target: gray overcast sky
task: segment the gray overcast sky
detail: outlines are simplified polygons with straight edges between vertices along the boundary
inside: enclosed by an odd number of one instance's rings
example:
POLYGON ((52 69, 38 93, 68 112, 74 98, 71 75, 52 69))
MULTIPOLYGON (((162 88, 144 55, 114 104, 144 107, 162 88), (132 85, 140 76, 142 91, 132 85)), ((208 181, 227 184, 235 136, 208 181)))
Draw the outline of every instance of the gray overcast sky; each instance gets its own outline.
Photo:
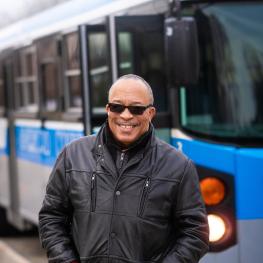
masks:
POLYGON ((0 0, 0 28, 6 27, 7 26, 19 20, 33 15, 38 12, 43 11, 43 10, 64 2, 68 1, 70 0, 0 0))

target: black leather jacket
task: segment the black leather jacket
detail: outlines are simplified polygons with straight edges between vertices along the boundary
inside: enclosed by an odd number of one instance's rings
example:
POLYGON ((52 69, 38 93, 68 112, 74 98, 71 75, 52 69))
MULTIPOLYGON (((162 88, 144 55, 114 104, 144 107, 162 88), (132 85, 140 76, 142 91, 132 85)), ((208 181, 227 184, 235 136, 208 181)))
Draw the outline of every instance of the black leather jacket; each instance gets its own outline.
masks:
POLYGON ((56 162, 48 183, 46 195, 39 216, 39 225, 40 237, 43 245, 47 250, 49 262, 70 262, 77 259, 82 262, 117 263, 131 262, 136 263, 148 262, 177 263, 191 263, 198 262, 200 258, 208 249, 208 229, 206 213, 200 193, 198 177, 192 162, 173 147, 160 140, 151 134, 146 146, 141 149, 118 170, 107 147, 104 143, 102 134, 105 127, 95 136, 88 136, 75 141, 65 147, 56 162))

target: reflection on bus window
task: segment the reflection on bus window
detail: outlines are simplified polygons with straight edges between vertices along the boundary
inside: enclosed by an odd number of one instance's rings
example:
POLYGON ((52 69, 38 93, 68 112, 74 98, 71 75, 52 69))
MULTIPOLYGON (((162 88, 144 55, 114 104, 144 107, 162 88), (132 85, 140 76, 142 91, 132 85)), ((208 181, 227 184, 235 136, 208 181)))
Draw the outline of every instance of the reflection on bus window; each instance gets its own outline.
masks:
POLYGON ((38 108, 38 93, 37 89, 36 66, 36 55, 35 48, 36 47, 32 46, 18 51, 16 59, 15 70, 15 106, 17 111, 24 112, 36 112, 38 108))
POLYGON ((23 108, 25 105, 25 101, 24 94, 23 85, 21 83, 17 83, 16 86, 17 91, 16 102, 17 108, 23 108))
POLYGON ((106 33, 102 32, 96 33, 90 33, 88 39, 90 59, 89 63, 90 67, 90 71, 89 72, 91 81, 93 110, 94 113, 100 113, 105 111, 104 109, 107 102, 107 90, 109 89, 110 83, 109 61, 108 60, 107 38, 106 33))
POLYGON ((133 73, 142 76, 151 85, 155 99, 158 98, 155 102, 155 106, 158 112, 165 112, 168 110, 166 82, 165 76, 164 53, 163 28, 163 16, 149 16, 146 21, 144 18, 139 16, 140 17, 133 17, 129 18, 117 17, 116 20, 117 42, 119 63, 118 68, 118 75, 133 73))
POLYGON ((40 65, 40 74, 41 90, 43 97, 42 105, 44 106, 44 111, 51 112, 57 111, 59 110, 58 106, 59 86, 60 83, 58 78, 59 62, 58 48, 59 40, 57 36, 48 37, 40 40, 37 44, 38 58, 40 65))
POLYGON ((26 53, 26 74, 27 76, 31 76, 36 74, 35 72, 35 68, 33 64, 34 58, 33 59, 33 55, 32 53, 28 53, 27 55, 26 53))
POLYGON ((73 76, 68 78, 69 84, 70 88, 71 87, 69 91, 70 91, 69 97, 70 101, 70 106, 73 108, 80 108, 82 104, 81 92, 81 88, 80 77, 78 76, 73 76))
POLYGON ((123 75, 128 74, 134 72, 133 63, 132 41, 132 34, 128 32, 120 32, 118 35, 119 56, 119 75, 123 75))
POLYGON ((263 138, 263 44, 263 18, 262 14, 263 10, 263 6, 259 4, 253 3, 249 7, 245 4, 217 4, 209 6, 195 14, 198 24, 202 70, 199 85, 195 87, 181 91, 181 109, 183 125, 186 129, 203 134, 211 136, 238 138, 263 138), (216 38, 216 42, 211 40, 216 38))
POLYGON ((57 76, 57 69, 55 64, 51 63, 49 64, 43 65, 43 93, 44 103, 46 111, 56 111, 58 107, 58 102, 57 85, 58 81, 57 76))
POLYGON ((75 32, 68 35, 67 34, 66 41, 66 47, 67 53, 66 51, 67 57, 67 69, 78 69, 80 68, 79 55, 79 45, 78 34, 75 32))
POLYGON ((66 104, 67 110, 80 112, 82 108, 81 85, 80 74, 79 47, 79 41, 78 34, 76 31, 65 36, 65 43, 66 47, 65 48, 66 52, 65 57, 66 55, 66 67, 64 75, 65 77, 67 93, 68 95, 66 99, 66 104))

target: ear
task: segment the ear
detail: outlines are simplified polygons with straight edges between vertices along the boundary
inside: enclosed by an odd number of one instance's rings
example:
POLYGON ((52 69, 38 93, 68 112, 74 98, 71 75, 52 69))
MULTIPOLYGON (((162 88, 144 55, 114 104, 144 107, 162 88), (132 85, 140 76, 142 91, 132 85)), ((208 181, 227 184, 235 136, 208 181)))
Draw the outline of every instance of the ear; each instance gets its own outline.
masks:
POLYGON ((105 109, 107 113, 108 115, 110 110, 108 104, 106 104, 105 109))
POLYGON ((153 119, 156 114, 156 108, 152 106, 152 107, 149 108, 149 115, 150 121, 153 119))

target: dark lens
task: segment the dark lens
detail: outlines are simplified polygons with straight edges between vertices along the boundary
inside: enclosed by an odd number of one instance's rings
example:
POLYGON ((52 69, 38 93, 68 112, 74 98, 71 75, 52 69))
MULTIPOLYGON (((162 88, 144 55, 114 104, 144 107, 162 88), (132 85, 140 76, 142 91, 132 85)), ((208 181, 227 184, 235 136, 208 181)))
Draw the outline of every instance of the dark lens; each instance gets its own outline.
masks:
POLYGON ((131 114, 138 115, 142 115, 145 110, 147 107, 141 106, 128 106, 128 108, 131 114))
POLYGON ((124 111, 125 107, 123 105, 119 104, 117 104, 109 103, 108 106, 109 104, 110 111, 117 113, 120 113, 124 111))

